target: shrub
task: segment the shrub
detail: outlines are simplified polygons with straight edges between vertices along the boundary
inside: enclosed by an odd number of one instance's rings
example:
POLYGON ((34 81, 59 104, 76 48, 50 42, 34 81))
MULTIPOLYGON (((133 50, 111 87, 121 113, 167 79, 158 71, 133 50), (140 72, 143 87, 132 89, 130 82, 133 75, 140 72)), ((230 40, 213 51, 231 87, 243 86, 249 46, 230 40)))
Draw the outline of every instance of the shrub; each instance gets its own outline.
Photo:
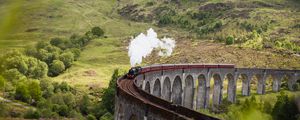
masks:
POLYGON ((170 15, 166 15, 164 16, 160 16, 158 21, 158 25, 162 26, 165 25, 172 24, 173 22, 173 21, 170 15))
POLYGON ((30 109, 28 110, 27 110, 24 116, 25 119, 39 119, 41 117, 41 113, 39 111, 31 109, 30 109))
POLYGON ((61 105, 59 108, 59 112, 58 112, 60 116, 65 116, 66 118, 69 114, 69 109, 67 105, 61 105))
POLYGON ((31 98, 31 97, 26 84, 23 83, 25 82, 19 82, 17 85, 16 89, 15 98, 15 99, 20 100, 24 102, 29 102, 31 98))
POLYGON ((44 98, 48 98, 52 96, 54 93, 54 88, 50 80, 48 79, 44 79, 40 80, 40 86, 42 91, 42 95, 44 98))
POLYGON ((114 72, 111 78, 109 85, 109 87, 105 89, 104 90, 102 97, 102 102, 105 107, 107 110, 109 112, 113 114, 114 112, 114 102, 115 102, 113 98, 114 98, 116 91, 116 83, 117 79, 122 75, 120 75, 120 71, 121 70, 118 69, 114 70, 114 72))
POLYGON ((296 102, 295 104, 294 98, 289 98, 288 95, 287 95, 283 92, 281 92, 280 95, 277 96, 277 100, 273 108, 272 113, 271 113, 274 120, 296 120, 298 112, 296 102))
POLYGON ((89 107, 91 106, 91 102, 89 98, 88 99, 88 95, 83 95, 79 103, 79 108, 80 112, 84 115, 87 115, 89 112, 89 107))
POLYGON ((59 60, 54 60, 52 64, 50 65, 48 75, 51 76, 56 76, 63 72, 65 70, 65 66, 63 62, 59 60))
POLYGON ((70 91, 70 86, 66 83, 68 82, 63 81, 59 86, 59 87, 62 92, 66 92, 70 91))
POLYGON ((93 27, 91 31, 93 35, 98 36, 96 37, 100 37, 104 35, 104 31, 99 27, 93 27))
POLYGON ((40 100, 42 97, 42 93, 41 88, 39 84, 39 81, 35 80, 30 80, 28 83, 28 88, 27 86, 30 95, 31 97, 35 102, 40 100))
POLYGON ((71 52, 65 52, 63 53, 59 56, 59 60, 63 62, 66 68, 72 67, 71 66, 74 61, 74 54, 71 52))
POLYGON ((230 45, 234 44, 234 37, 232 36, 228 36, 226 39, 225 43, 226 45, 230 45))

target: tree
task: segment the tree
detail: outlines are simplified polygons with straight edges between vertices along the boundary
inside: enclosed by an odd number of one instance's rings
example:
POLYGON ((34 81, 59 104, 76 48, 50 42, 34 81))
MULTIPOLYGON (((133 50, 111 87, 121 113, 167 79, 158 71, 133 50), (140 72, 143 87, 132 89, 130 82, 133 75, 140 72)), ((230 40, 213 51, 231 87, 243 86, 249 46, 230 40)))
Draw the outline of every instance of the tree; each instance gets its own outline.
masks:
POLYGON ((28 69, 27 73, 25 75, 30 78, 38 79, 42 78, 46 76, 48 71, 48 67, 47 64, 41 61, 36 59, 37 58, 29 57, 27 59, 27 65, 30 66, 28 69))
POLYGON ((39 101, 42 97, 42 93, 41 88, 38 81, 36 80, 29 80, 28 87, 29 85, 28 90, 30 95, 34 102, 39 101))
POLYGON ((50 66, 48 75, 51 76, 56 76, 63 72, 65 70, 65 66, 63 62, 59 60, 54 60, 52 64, 50 66))
POLYGON ((16 84, 17 82, 17 81, 21 80, 25 80, 26 78, 26 76, 21 73, 16 69, 14 68, 15 69, 10 69, 5 71, 3 75, 4 78, 6 78, 6 80, 16 84))
POLYGON ((234 37, 232 36, 228 36, 226 39, 226 45, 232 45, 234 42, 234 37))
POLYGON ((26 84, 23 82, 19 82, 17 85, 16 89, 15 98, 15 99, 20 100, 24 102, 29 102, 29 101, 31 97, 26 84))
POLYGON ((54 88, 50 80, 48 79, 44 79, 40 80, 40 86, 42 91, 42 95, 44 98, 48 98, 52 96, 54 93, 54 88))
MULTIPOLYGON (((46 76, 48 69, 47 64, 35 58, 26 56, 17 51, 13 51, 13 52, 6 54, 3 61, 5 64, 3 65, 3 69, 5 69, 5 71, 10 71, 10 73, 12 72, 11 69, 14 69, 13 73, 20 73, 30 78, 38 79, 46 76), (15 71, 16 70, 18 71, 15 71)), ((11 77, 15 77, 13 76, 8 76, 11 77)))
POLYGON ((289 99, 289 97, 283 92, 282 91, 278 97, 277 95, 277 100, 273 108, 272 112, 272 116, 274 120, 295 120, 297 119, 296 114, 297 116, 298 112, 297 106, 293 98, 289 99))
POLYGON ((70 108, 74 108, 76 105, 75 96, 70 92, 68 92, 64 94, 63 97, 64 103, 70 108))
POLYGON ((108 88, 104 89, 102 97, 102 102, 105 107, 107 110, 109 112, 113 114, 114 112, 114 103, 115 103, 114 99, 116 91, 116 83, 117 79, 121 76, 119 73, 119 69, 115 69, 110 81, 109 86, 108 88))
POLYGON ((99 27, 93 27, 91 31, 93 35, 97 36, 98 37, 103 36, 104 35, 104 31, 99 27))
POLYGON ((87 115, 89 112, 89 108, 91 104, 91 102, 88 96, 89 95, 84 94, 86 95, 83 95, 79 103, 79 108, 80 112, 84 115, 87 115))
POLYGON ((74 56, 72 52, 65 52, 63 53, 59 56, 59 60, 63 62, 66 68, 72 67, 71 66, 74 61, 74 56))

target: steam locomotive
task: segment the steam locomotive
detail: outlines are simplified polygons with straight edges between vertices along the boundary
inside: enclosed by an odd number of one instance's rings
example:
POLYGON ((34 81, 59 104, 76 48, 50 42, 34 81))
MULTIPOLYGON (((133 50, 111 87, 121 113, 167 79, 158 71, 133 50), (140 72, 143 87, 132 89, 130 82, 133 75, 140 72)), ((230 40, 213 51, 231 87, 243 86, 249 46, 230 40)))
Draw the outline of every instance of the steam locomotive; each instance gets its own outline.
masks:
POLYGON ((132 67, 131 70, 130 68, 126 76, 128 79, 132 79, 138 75, 142 70, 143 69, 139 66, 135 67, 132 67))

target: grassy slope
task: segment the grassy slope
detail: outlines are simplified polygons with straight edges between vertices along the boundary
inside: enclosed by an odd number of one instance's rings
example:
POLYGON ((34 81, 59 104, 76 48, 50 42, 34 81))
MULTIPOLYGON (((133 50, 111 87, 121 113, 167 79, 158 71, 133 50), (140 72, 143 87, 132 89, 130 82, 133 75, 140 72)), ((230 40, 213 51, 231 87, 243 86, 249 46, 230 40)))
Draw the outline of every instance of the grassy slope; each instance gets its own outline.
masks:
MULTIPOLYGON (((0 40, 1 50, 6 51, 7 49, 22 48, 32 45, 38 41, 43 40, 48 40, 54 37, 69 37, 72 33, 83 34, 92 27, 99 26, 104 29, 107 38, 93 40, 84 50, 80 59, 69 69, 63 74, 53 79, 57 81, 66 81, 82 88, 88 88, 84 86, 106 87, 112 71, 116 68, 129 68, 129 60, 127 56, 127 51, 126 47, 131 36, 147 29, 153 25, 134 22, 128 20, 120 19, 116 13, 116 9, 113 8, 117 6, 116 0, 63 0, 65 1, 57 0, 44 0, 42 1, 38 1, 34 4, 30 1, 23 1, 24 3, 20 10, 22 14, 19 17, 23 19, 17 24, 19 27, 4 39, 0 40)), ((0 7, 5 8, 11 4, 2 4, 0 7)))

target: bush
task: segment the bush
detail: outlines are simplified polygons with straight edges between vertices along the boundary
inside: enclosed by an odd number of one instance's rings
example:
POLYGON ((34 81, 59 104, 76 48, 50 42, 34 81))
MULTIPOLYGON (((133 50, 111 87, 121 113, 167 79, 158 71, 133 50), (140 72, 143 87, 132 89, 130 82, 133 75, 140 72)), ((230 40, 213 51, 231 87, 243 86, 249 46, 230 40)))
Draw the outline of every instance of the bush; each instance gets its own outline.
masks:
POLYGON ((32 99, 34 102, 39 101, 42 97, 42 93, 41 88, 39 84, 39 81, 35 80, 30 80, 28 83, 28 88, 27 86, 30 95, 32 99))
POLYGON ((100 37, 104 35, 104 31, 99 27, 93 27, 91 31, 93 35, 98 36, 96 37, 100 37))
POLYGON ((65 52, 63 53, 59 56, 59 60, 63 62, 65 66, 65 68, 67 68, 71 67, 71 66, 74 61, 74 56, 72 52, 65 52))
POLYGON ((50 80, 48 79, 44 79, 40 80, 40 86, 42 91, 42 95, 44 98, 48 98, 52 96, 54 93, 54 88, 50 80))
POLYGON ((49 72, 48 75, 51 76, 56 76, 63 72, 65 70, 65 66, 63 62, 59 60, 54 60, 52 64, 51 64, 49 68, 49 72))
POLYGON ((274 120, 296 120, 297 118, 298 111, 296 103, 294 100, 294 98, 289 98, 288 95, 287 95, 283 92, 282 91, 278 97, 277 95, 277 100, 273 108, 272 113, 271 113, 274 120))
POLYGON ((79 103, 79 109, 80 111, 83 115, 87 115, 89 112, 89 107, 91 106, 91 102, 88 96, 89 95, 83 95, 79 103))
POLYGON ((27 87, 27 85, 22 82, 19 82, 17 85, 16 89, 15 98, 15 99, 20 100, 24 102, 30 102, 31 97, 27 87))
POLYGON ((28 110, 27 110, 24 116, 25 119, 39 119, 41 117, 41 113, 39 111, 31 109, 30 109, 28 110))
POLYGON ((117 79, 121 76, 119 71, 121 70, 117 69, 115 70, 114 71, 114 72, 111 78, 109 85, 109 87, 105 89, 104 90, 102 97, 102 102, 105 107, 107 110, 109 112, 113 114, 114 112, 114 105, 115 103, 114 98, 116 91, 116 83, 117 79))
POLYGON ((225 43, 226 45, 230 45, 234 44, 234 37, 232 36, 228 36, 226 39, 225 43))
POLYGON ((70 86, 66 83, 68 82, 63 81, 59 86, 59 87, 62 92, 66 92, 70 91, 70 86))
POLYGON ((162 26, 165 25, 172 24, 173 22, 173 21, 170 15, 166 15, 164 16, 160 16, 158 21, 158 25, 162 26))
POLYGON ((69 110, 68 106, 64 105, 62 105, 58 108, 60 109, 58 111, 60 112, 58 112, 60 116, 65 116, 66 118, 69 114, 69 110))

